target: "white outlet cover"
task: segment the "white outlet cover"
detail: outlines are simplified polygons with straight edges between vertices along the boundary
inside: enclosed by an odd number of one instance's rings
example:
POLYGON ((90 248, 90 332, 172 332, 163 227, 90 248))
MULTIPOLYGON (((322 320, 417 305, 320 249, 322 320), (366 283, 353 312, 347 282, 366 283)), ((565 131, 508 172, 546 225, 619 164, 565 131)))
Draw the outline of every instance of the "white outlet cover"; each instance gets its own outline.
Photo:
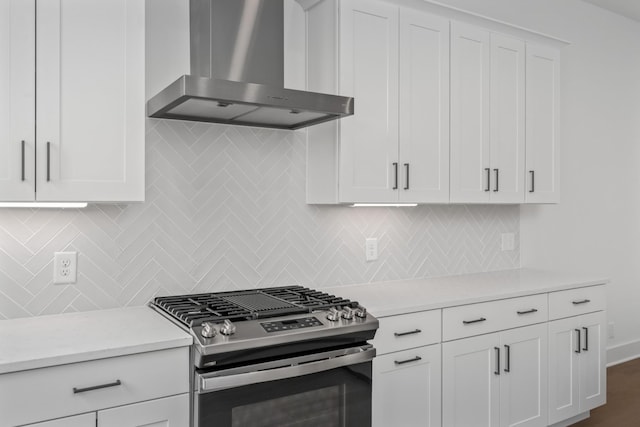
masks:
POLYGON ((56 252, 54 255, 54 259, 53 284, 69 284, 76 283, 77 279, 77 252, 56 252))
POLYGON ((366 260, 369 261, 373 261, 378 259, 378 251, 377 238, 367 238, 365 242, 365 252, 366 260))

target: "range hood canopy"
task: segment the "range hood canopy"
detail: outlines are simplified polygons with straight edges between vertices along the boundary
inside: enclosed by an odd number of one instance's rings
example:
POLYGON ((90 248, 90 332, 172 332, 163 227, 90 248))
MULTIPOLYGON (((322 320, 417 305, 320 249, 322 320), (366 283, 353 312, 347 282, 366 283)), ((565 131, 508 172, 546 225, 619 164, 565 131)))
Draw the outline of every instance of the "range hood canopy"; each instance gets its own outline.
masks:
POLYGON ((284 0, 190 0, 190 34, 191 74, 182 76, 147 102, 147 112, 150 117, 287 129, 297 129, 351 115, 354 111, 354 98, 284 88, 284 0))

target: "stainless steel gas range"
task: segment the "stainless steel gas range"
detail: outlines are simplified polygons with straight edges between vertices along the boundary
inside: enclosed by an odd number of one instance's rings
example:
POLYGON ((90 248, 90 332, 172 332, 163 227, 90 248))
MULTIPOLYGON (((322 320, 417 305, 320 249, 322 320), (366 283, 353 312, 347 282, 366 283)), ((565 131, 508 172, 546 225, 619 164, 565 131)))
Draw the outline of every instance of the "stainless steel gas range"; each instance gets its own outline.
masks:
POLYGON ((149 305, 190 333, 194 339, 192 349, 192 426, 197 427, 211 426, 222 427, 277 427, 284 426, 307 427, 362 427, 371 425, 371 371, 375 350, 367 341, 373 338, 378 327, 378 321, 356 302, 299 286, 290 286, 253 290, 161 297, 155 298, 149 305))

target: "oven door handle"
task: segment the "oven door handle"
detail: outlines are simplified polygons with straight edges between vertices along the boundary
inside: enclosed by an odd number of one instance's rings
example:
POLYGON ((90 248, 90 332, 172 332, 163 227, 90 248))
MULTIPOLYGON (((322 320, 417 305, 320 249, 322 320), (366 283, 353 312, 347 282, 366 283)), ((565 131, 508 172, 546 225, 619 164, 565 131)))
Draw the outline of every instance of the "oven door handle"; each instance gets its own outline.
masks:
POLYGON ((330 370, 356 364, 363 363, 373 360, 376 354, 375 348, 367 348, 357 353, 350 354, 283 367, 223 376, 207 376, 207 374, 196 374, 197 383, 197 393, 204 393, 238 387, 252 384, 261 383, 296 377, 330 370))

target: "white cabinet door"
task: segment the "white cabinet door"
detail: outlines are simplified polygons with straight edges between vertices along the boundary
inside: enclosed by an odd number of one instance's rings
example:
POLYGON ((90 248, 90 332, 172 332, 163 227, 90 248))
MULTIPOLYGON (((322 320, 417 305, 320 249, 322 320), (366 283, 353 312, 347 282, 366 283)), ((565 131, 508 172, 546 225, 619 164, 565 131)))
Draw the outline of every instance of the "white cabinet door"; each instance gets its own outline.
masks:
POLYGON ((451 29, 451 167, 450 198, 451 202, 488 202, 490 198, 490 171, 490 123, 489 119, 490 103, 490 33, 482 29, 454 22, 451 29))
POLYGON ((547 380, 548 376, 547 327, 547 323, 509 330, 500 333, 503 363, 500 378, 500 425, 506 427, 542 427, 547 426, 548 416, 547 406, 548 390, 547 380))
POLYGON ((550 424, 556 423, 592 409, 606 403, 606 373, 605 350, 603 342, 603 329, 606 322, 606 315, 604 311, 554 321, 549 323, 549 420, 550 424))
POLYGON ((90 413, 48 421, 28 425, 23 427, 96 427, 96 415, 95 411, 90 413))
POLYGON ((141 427, 148 426, 179 427, 185 427, 189 425, 189 393, 170 397, 143 402, 101 411, 98 412, 98 422, 97 427, 141 427))
POLYGON ((509 203, 524 203, 525 129, 525 46, 524 41, 501 35, 491 34, 491 84, 490 135, 491 178, 491 187, 490 198, 492 202, 509 203))
POLYGON ((33 201, 35 197, 34 175, 35 113, 35 0, 5 0, 0 3, 0 201, 33 201))
POLYGON ((37 199, 43 201, 142 201, 144 197, 145 77, 145 0, 38 0, 37 5, 37 63, 38 71, 36 80, 38 133, 37 140, 37 199))
POLYGON ((582 340, 582 348, 580 356, 580 412, 585 412, 606 403, 606 362, 604 325, 606 325, 606 317, 605 312, 597 312, 585 316, 581 316, 582 340))
POLYGON ((442 344, 443 376, 442 398, 443 402, 443 425, 449 427, 480 427, 499 426, 499 380, 498 355, 500 343, 498 333, 485 335, 448 342, 442 344))
POLYGON ((399 200, 403 202, 418 202, 447 203, 449 199, 449 20, 406 9, 401 9, 400 18, 400 97, 399 160, 401 172, 399 195, 399 200))
POLYGON ((559 83, 559 52, 555 49, 527 43, 526 64, 526 179, 526 203, 557 203, 559 199, 559 83))
POLYGON ((376 357, 373 362, 373 427, 399 426, 408 427, 437 427, 441 425, 441 347, 439 344, 384 355, 376 357))
POLYGON ((579 414, 579 365, 577 335, 579 331, 580 323, 579 318, 574 317, 550 322, 548 326, 549 332, 549 423, 552 424, 579 414))
POLYGON ((340 6, 340 77, 339 92, 343 95, 355 97, 354 115, 340 120, 340 164, 339 168, 340 182, 340 202, 397 202, 399 184, 396 180, 400 172, 398 162, 398 18, 399 12, 397 6, 373 0, 344 0, 340 6))

